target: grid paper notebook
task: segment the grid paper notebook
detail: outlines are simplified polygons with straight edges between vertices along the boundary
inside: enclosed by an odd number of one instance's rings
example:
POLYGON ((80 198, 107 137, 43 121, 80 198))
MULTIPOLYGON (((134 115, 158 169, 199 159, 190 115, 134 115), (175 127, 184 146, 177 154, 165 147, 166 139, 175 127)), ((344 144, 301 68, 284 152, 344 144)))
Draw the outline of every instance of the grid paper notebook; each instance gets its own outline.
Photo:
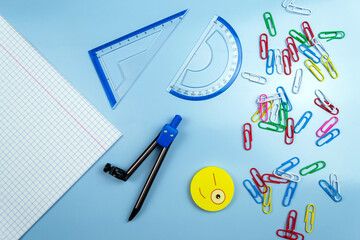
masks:
POLYGON ((43 57, 0 15, 0 240, 7 240, 18 239, 26 232, 119 138, 122 134, 109 122, 43 57))

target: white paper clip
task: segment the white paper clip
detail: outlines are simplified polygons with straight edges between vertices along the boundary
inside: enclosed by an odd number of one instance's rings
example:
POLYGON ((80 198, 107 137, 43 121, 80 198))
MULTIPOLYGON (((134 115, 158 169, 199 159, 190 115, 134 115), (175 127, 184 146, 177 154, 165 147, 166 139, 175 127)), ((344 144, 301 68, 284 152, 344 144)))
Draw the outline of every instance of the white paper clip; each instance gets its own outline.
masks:
POLYGON ((269 96, 265 99, 260 99, 262 100, 257 99, 257 103, 263 103, 276 100, 278 99, 282 99, 281 98, 283 95, 283 93, 279 93, 269 96))
POLYGON ((263 85, 267 83, 267 79, 265 77, 251 73, 247 72, 242 72, 242 77, 250 81, 261 84, 263 85))
POLYGON ((304 69, 300 68, 296 70, 296 72, 293 85, 292 90, 293 93, 295 94, 299 93, 300 88, 301 86, 303 74, 303 70, 304 69))
POLYGON ((294 5, 291 3, 286 6, 286 10, 290 12, 292 12, 304 15, 311 15, 311 10, 307 8, 302 7, 294 5))
POLYGON ((282 2, 282 6, 285 8, 289 5, 294 3, 296 1, 294 0, 285 0, 282 2))
POLYGON ((321 56, 325 55, 329 56, 329 54, 324 47, 321 42, 319 38, 318 37, 314 37, 312 40, 312 41, 315 45, 314 46, 317 51, 318 51, 321 56))
POLYGON ((277 73, 280 74, 282 73, 283 67, 282 58, 282 54, 280 49, 275 49, 275 64, 277 73))
POLYGON ((278 114, 280 109, 281 99, 277 99, 273 101, 273 106, 270 110, 270 115, 269 119, 271 122, 278 123, 278 114))
POLYGON ((276 174, 276 170, 273 171, 273 174, 278 177, 283 178, 283 179, 295 182, 300 182, 301 178, 302 177, 298 175, 290 172, 285 172, 282 170, 278 169, 277 171, 281 173, 282 171, 283 173, 282 175, 278 175, 276 174))
MULTIPOLYGON (((331 173, 330 176, 330 184, 340 195, 340 186, 338 178, 336 174, 335 173, 331 173)), ((336 196, 335 197, 336 200, 340 200, 340 198, 338 195, 336 196)))

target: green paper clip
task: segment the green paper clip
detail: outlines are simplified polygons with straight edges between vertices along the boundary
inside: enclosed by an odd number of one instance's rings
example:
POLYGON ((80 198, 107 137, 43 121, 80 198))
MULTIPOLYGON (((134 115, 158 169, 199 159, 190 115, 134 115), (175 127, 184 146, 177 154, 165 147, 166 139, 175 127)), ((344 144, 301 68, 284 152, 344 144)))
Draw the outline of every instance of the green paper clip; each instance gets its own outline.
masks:
POLYGON ((300 175, 304 176, 308 174, 311 174, 320 170, 324 168, 325 168, 326 164, 324 161, 319 161, 317 162, 316 162, 305 167, 300 170, 300 175), (315 168, 306 173, 303 173, 303 171, 308 169, 314 166, 315 166, 316 166, 315 168), (322 166, 319 165, 322 164, 322 166))
POLYGON ((276 28, 271 14, 270 12, 266 12, 263 14, 266 26, 269 31, 270 36, 276 36, 277 32, 276 33, 276 28), (273 28, 273 32, 272 30, 273 28))
POLYGON ((288 104, 285 102, 281 102, 279 112, 279 123, 280 127, 284 129, 285 130, 287 126, 288 112, 288 104), (284 106, 285 104, 285 108, 284 106))
POLYGON ((299 42, 307 46, 308 47, 312 47, 307 43, 309 42, 306 36, 303 34, 293 29, 292 28, 289 32, 289 35, 295 39, 299 42))
POLYGON ((283 128, 283 126, 279 124, 271 122, 266 122, 260 121, 258 124, 259 128, 266 130, 268 130, 276 132, 284 132, 285 128, 283 128))
POLYGON ((279 114, 279 123, 269 122, 265 122, 261 121, 258 123, 258 127, 262 129, 267 130, 278 132, 284 132, 287 126, 288 112, 288 106, 286 102, 282 102, 280 103, 279 114), (284 124, 282 124, 283 122, 284 119, 284 124), (285 104, 285 108, 284 106, 285 104))
POLYGON ((326 41, 330 41, 334 39, 341 39, 345 37, 345 32, 341 31, 326 31, 324 32, 320 32, 318 35, 319 38, 322 39, 329 39, 326 41))

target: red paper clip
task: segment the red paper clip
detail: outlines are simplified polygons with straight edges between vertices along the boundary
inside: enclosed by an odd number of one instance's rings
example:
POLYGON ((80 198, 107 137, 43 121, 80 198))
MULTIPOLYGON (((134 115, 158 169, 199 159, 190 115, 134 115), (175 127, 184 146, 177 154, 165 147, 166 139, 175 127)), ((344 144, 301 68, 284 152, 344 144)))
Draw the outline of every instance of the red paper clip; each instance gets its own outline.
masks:
POLYGON ((294 119, 290 117, 290 118, 287 119, 287 125, 285 129, 285 143, 288 145, 292 144, 294 141, 294 119), (290 133, 292 134, 289 134, 290 133))
POLYGON ((290 240, 304 240, 304 235, 300 233, 293 231, 289 231, 281 229, 278 229, 276 233, 278 237, 290 240))
POLYGON ((251 170, 250 168, 250 173, 253 178, 253 180, 255 184, 261 193, 263 193, 263 194, 267 192, 268 190, 268 189, 260 174, 256 168, 252 168, 251 170), (261 186, 259 182, 259 181, 255 178, 258 178, 262 184, 261 186), (257 172, 256 173, 254 177, 253 171, 257 172), (263 190, 264 189, 266 190, 263 190))
POLYGON ((290 75, 291 73, 291 63, 290 54, 288 49, 284 49, 282 52, 282 57, 284 69, 284 71, 286 75, 290 75), (284 60, 287 59, 286 61, 284 60))
POLYGON ((289 182, 289 180, 284 179, 273 174, 263 174, 262 177, 263 181, 265 182, 277 184, 285 184, 289 182))
POLYGON ((286 40, 287 45, 291 55, 292 59, 294 62, 298 62, 299 61, 299 57, 298 52, 294 39, 292 37, 288 37, 286 40), (295 57, 296 55, 296 59, 295 57))
POLYGON ((328 106, 327 107, 323 105, 320 99, 319 98, 315 98, 314 103, 321 108, 329 113, 333 115, 337 115, 339 113, 339 109, 337 108, 336 107, 325 100, 324 99, 324 103, 328 106), (336 109, 335 110, 335 111, 332 110, 336 109))
POLYGON ((249 151, 251 149, 252 145, 252 128, 250 123, 245 123, 243 126, 243 132, 244 142, 244 146, 245 150, 249 151), (248 126, 248 129, 246 129, 246 126, 248 126))
POLYGON ((291 210, 288 215, 286 227, 286 231, 293 232, 295 230, 297 218, 297 211, 295 210, 291 210), (290 225, 290 220, 292 220, 292 221, 290 225))
POLYGON ((312 40, 313 40, 314 36, 314 35, 310 26, 308 22, 306 21, 305 20, 302 24, 303 30, 311 46, 314 46, 315 45, 312 40))
POLYGON ((261 59, 267 59, 268 55, 268 38, 267 34, 264 33, 260 35, 260 55, 261 59), (264 47, 263 48, 263 43, 264 45, 264 47), (265 47, 265 50, 264 52, 264 48, 265 47), (265 36, 265 40, 264 38, 265 36))

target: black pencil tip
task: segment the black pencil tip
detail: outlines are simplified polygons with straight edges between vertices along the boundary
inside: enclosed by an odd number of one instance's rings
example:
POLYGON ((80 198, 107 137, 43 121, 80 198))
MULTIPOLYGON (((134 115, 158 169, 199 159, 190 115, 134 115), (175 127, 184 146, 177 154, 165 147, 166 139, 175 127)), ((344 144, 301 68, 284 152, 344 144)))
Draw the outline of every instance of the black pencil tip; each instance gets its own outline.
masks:
POLYGON ((128 220, 129 223, 135 216, 136 216, 139 211, 135 208, 134 208, 128 220))

